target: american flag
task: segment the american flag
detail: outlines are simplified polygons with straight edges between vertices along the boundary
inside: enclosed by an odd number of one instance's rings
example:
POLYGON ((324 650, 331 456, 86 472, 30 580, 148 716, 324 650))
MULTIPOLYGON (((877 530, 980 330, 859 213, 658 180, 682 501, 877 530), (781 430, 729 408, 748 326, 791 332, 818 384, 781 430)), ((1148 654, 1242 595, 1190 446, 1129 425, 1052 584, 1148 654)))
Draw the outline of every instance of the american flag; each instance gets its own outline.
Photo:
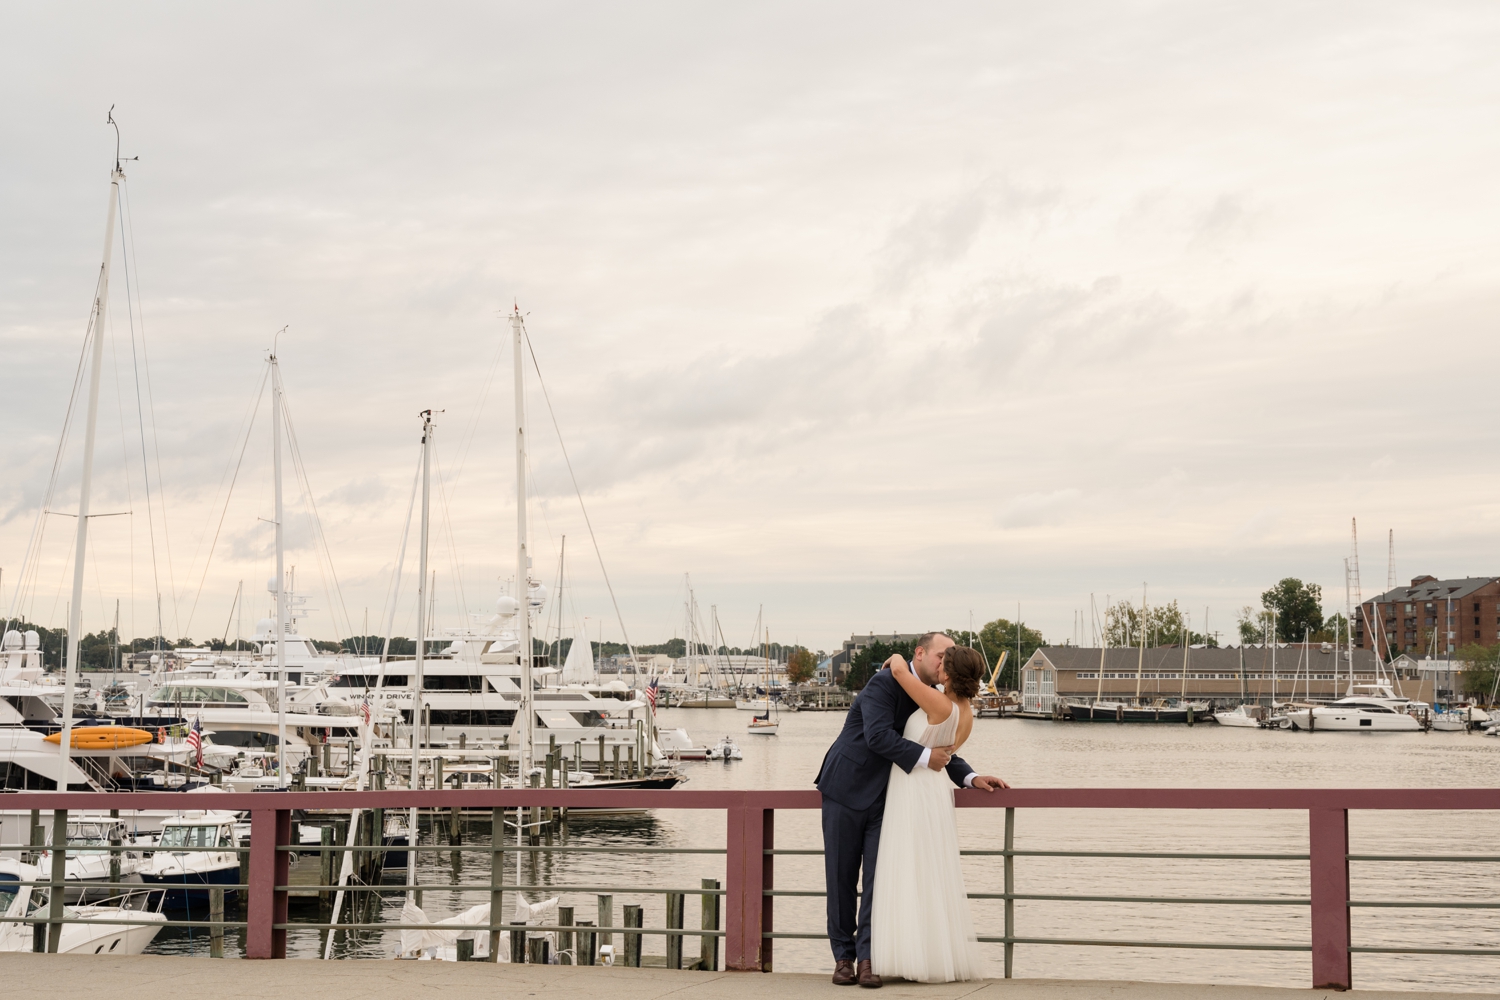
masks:
POLYGON ((196 766, 201 769, 203 765, 202 740, 202 732, 200 719, 196 718, 187 736, 187 744, 194 749, 196 757, 196 766))
POLYGON ((652 678, 646 690, 646 698, 654 715, 656 710, 658 690, 658 679, 652 678))
POLYGON ((362 701, 360 709, 361 716, 365 725, 369 725, 371 720, 371 712, 368 695, 362 701))

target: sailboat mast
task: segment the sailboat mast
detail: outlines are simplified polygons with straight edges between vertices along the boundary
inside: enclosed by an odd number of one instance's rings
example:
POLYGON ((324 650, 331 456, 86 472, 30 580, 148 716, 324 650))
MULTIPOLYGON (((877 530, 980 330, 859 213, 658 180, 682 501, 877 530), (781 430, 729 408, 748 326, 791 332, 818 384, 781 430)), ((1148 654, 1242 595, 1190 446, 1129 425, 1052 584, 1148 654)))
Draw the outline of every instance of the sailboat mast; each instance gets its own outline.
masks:
POLYGON ((278 770, 277 786, 286 788, 286 679, 285 638, 288 627, 289 602, 285 590, 284 553, 284 518, 281 431, 283 400, 278 361, 274 346, 270 359, 273 394, 272 406, 273 468, 275 502, 275 570, 274 587, 277 615, 276 656, 277 660, 278 770))
POLYGON ((60 746, 62 768, 59 774, 58 788, 65 791, 70 753, 73 716, 74 686, 77 678, 80 643, 84 574, 100 380, 115 219, 118 203, 119 185, 124 176, 117 159, 112 176, 101 272, 93 310, 92 343, 88 405, 76 531, 74 569, 68 628, 68 651, 63 698, 63 727, 60 746))
POLYGON ((1143 601, 1141 618, 1139 630, 1140 634, 1137 677, 1136 681, 1135 704, 1139 706, 1143 673, 1145 642, 1146 644, 1147 614, 1146 586, 1143 582, 1143 601))
MULTIPOLYGON (((427 627, 426 596, 430 498, 430 461, 431 443, 434 430, 431 409, 420 413, 423 423, 422 437, 421 514, 419 541, 419 558, 416 642, 412 694, 411 761, 411 790, 419 788, 420 772, 420 748, 423 742, 419 737, 422 730, 425 640, 427 627)), ((416 844, 419 818, 417 809, 414 805, 408 812, 409 843, 416 844)), ((416 886, 416 872, 415 853, 408 853, 407 886, 416 886)))
POLYGON ((523 783, 532 765, 533 701, 532 678, 532 646, 530 612, 530 559, 528 549, 527 500, 526 489, 526 422, 524 392, 524 325, 517 306, 511 316, 514 345, 517 512, 517 597, 519 604, 519 651, 520 679, 522 692, 519 733, 521 756, 521 772, 523 783))

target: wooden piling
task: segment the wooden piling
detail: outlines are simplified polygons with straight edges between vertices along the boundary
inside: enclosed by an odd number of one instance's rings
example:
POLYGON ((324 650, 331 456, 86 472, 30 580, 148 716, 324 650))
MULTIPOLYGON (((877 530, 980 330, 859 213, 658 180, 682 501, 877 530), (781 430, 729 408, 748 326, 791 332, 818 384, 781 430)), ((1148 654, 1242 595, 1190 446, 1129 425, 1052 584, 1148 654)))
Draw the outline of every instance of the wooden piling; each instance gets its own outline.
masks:
POLYGON ((224 920, 224 889, 220 887, 212 887, 209 892, 210 908, 209 918, 215 924, 210 929, 210 958, 224 958, 224 929, 222 921, 224 920))
MULTIPOLYGON (((557 955, 558 963, 567 965, 575 964, 574 943, 574 931, 559 931, 558 936, 557 955)), ((558 926, 569 927, 574 924, 574 908, 559 906, 558 926)))
POLYGON ((623 922, 626 930, 623 936, 624 964, 629 967, 641 967, 642 936, 639 932, 631 933, 630 928, 640 929, 643 925, 643 911, 640 905, 628 904, 623 907, 623 922))
POLYGON ((614 924, 613 907, 613 896, 609 894, 599 894, 597 898, 598 926, 600 930, 597 943, 601 947, 608 945, 612 947, 614 942, 612 930, 605 932, 604 928, 612 928, 614 924))
MULTIPOLYGON (((684 925, 684 909, 685 895, 681 893, 667 893, 666 898, 666 925, 668 930, 681 930, 684 925)), ((683 937, 679 934, 669 934, 666 939, 666 968, 675 970, 682 969, 683 937)))
MULTIPOLYGON (((712 893, 705 892, 701 897, 701 929, 716 931, 720 929, 720 897, 716 892, 712 893)), ((704 971, 718 971, 718 937, 705 934, 700 939, 700 953, 699 968, 704 971)), ((702 879, 701 885, 704 890, 716 890, 720 888, 720 881, 712 879, 702 879)))

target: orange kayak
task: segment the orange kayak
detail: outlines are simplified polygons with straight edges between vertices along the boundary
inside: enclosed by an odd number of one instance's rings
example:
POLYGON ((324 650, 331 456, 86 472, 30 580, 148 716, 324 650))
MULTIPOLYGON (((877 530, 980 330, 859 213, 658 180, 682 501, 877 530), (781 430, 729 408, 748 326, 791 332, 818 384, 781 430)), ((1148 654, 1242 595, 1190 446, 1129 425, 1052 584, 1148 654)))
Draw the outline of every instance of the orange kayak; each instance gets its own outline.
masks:
MULTIPOLYGON (((150 732, 135 728, 119 726, 85 726, 72 729, 70 745, 73 749, 96 750, 121 749, 151 743, 154 738, 150 732)), ((61 745, 61 732, 46 736, 45 741, 61 745)))

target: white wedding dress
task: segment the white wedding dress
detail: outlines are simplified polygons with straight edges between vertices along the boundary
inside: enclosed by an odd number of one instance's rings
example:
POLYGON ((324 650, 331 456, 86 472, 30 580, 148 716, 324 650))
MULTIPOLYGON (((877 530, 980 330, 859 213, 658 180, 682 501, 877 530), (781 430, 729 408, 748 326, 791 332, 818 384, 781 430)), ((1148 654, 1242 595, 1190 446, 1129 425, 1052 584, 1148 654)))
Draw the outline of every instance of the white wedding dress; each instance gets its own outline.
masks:
MULTIPOLYGON (((922 982, 948 982, 984 978, 984 965, 980 956, 960 864, 952 781, 945 772, 917 767, 909 774, 893 764, 888 786, 873 891, 871 960, 875 974, 922 982)), ((929 748, 954 744, 960 715, 956 703, 949 717, 940 725, 929 725, 920 707, 908 720, 903 736, 929 748)))

